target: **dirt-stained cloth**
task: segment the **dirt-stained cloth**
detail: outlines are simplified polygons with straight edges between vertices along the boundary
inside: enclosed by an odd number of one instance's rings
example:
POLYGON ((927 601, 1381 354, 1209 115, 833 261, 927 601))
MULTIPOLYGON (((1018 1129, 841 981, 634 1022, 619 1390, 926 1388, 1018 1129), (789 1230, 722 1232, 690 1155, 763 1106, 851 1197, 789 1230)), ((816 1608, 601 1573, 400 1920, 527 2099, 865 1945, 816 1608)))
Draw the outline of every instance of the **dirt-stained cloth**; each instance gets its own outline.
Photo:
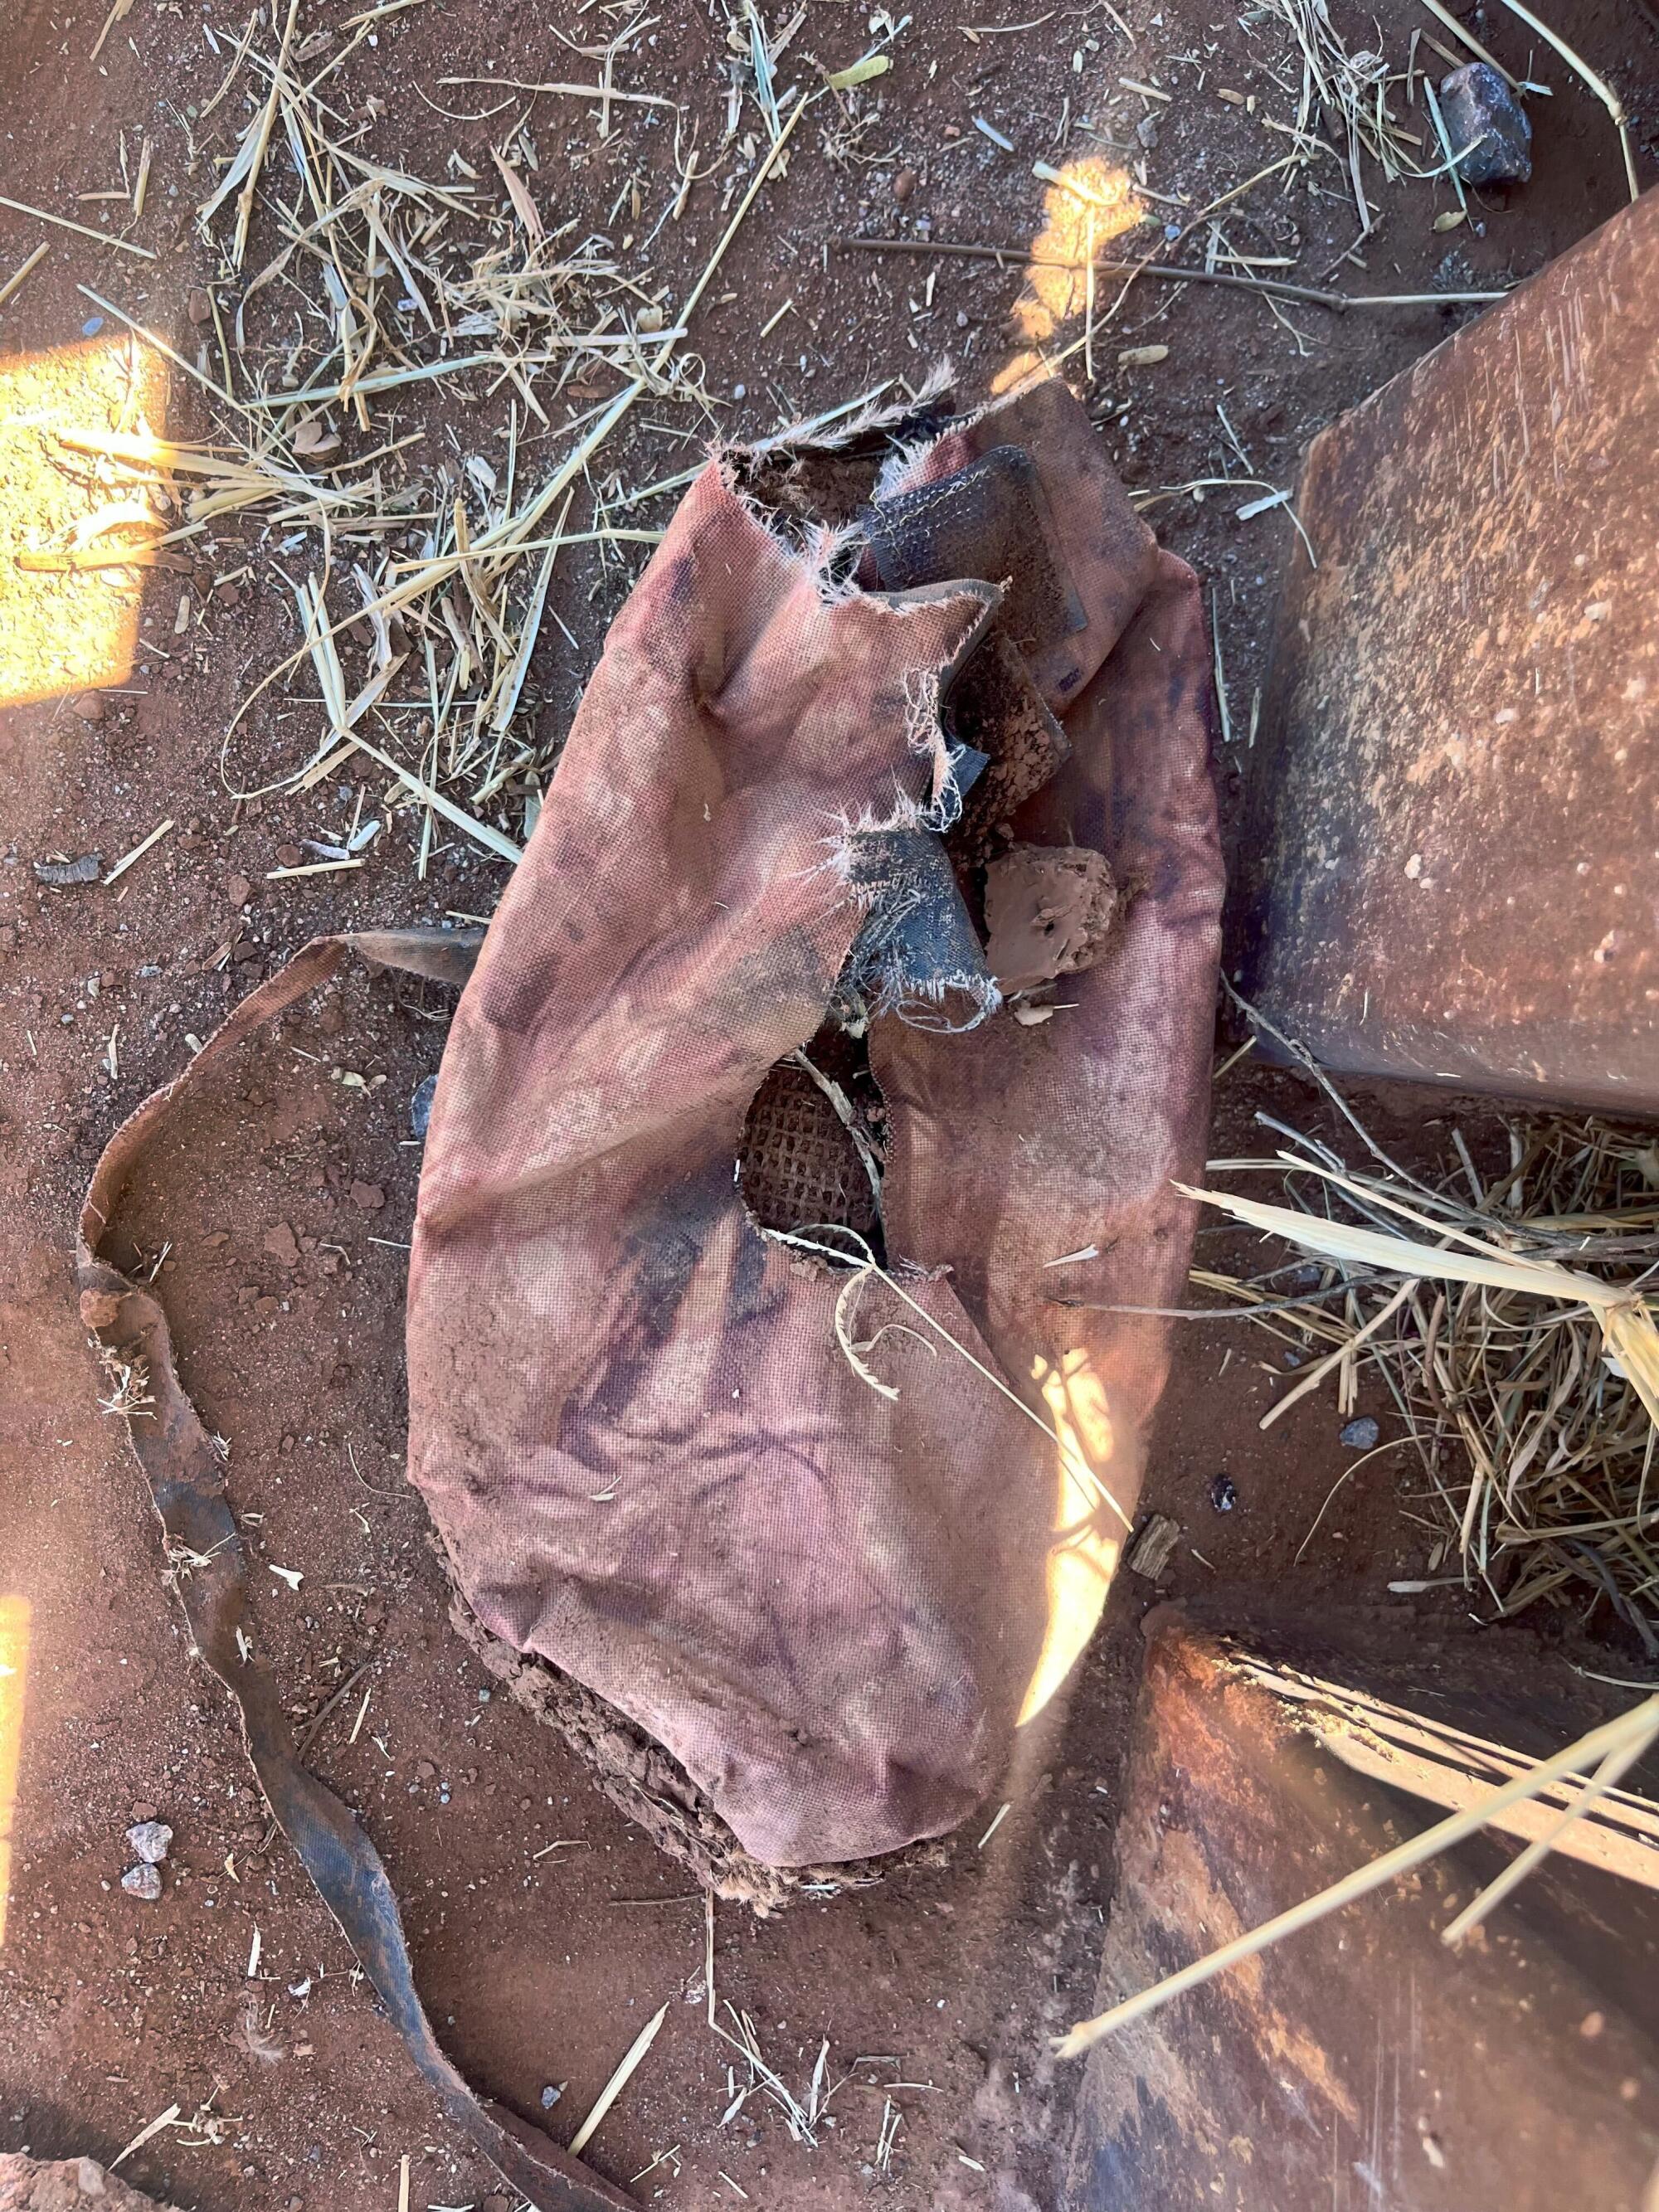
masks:
MULTIPOLYGON (((1080 405, 1057 382, 890 451, 874 483, 861 566, 849 577, 834 534, 786 530, 720 459, 697 477, 605 644, 538 823, 459 1005, 440 1076, 424 1163, 409 1288, 410 1458, 465 1598, 487 1633, 572 1675, 664 1744, 757 1859, 781 1867, 870 1856, 951 1828, 996 1784, 1020 1726, 1059 1689, 1096 1620, 1135 1498, 1168 1356, 1165 1324, 1106 1308, 1181 1304, 1193 1224, 1172 1183, 1202 1160, 1222 883, 1209 765, 1209 659, 1196 583, 1134 517, 1080 405), (888 1277, 861 1278, 757 1228, 739 1185, 746 1120, 768 1074, 820 1032, 865 919, 860 836, 951 825, 945 728, 957 672, 1011 643, 1062 736, 1047 744, 1059 771, 1000 829, 1001 841, 1101 854, 1115 890, 1111 934, 1095 965, 963 1025, 875 1014, 868 1030, 888 1277)), ((970 911, 998 841, 981 823, 960 873, 970 911)))

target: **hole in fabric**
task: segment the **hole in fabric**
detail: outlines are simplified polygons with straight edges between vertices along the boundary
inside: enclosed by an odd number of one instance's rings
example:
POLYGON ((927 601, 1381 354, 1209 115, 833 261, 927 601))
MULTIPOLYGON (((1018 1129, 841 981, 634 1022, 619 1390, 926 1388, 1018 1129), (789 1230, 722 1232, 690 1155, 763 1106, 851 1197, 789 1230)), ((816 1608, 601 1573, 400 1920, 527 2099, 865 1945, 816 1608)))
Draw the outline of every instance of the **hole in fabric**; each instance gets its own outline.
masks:
POLYGON ((882 1170, 884 1106, 869 1065, 865 1041, 828 1022, 803 1053, 781 1060, 769 1072, 750 1106, 738 1158, 738 1188, 751 1217, 762 1229, 801 1231, 835 1225, 854 1230, 870 1244, 878 1260, 884 1257, 877 1185, 882 1170))

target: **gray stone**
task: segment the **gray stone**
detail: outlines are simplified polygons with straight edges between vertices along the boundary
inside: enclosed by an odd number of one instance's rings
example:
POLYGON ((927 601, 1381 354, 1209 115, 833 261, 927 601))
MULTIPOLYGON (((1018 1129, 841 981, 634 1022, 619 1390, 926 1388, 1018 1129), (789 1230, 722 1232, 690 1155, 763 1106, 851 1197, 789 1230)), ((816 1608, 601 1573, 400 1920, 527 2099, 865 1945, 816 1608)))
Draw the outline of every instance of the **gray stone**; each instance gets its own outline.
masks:
POLYGON ((1355 1449, 1369 1449, 1379 1443, 1380 1427, 1376 1417, 1362 1416, 1349 1421, 1340 1431, 1340 1440, 1344 1446, 1355 1449))
POLYGON ((149 1819, 136 1824, 126 1831, 126 1839, 137 1859, 146 1864, 158 1864, 166 1859, 173 1838, 171 1826, 158 1820, 149 1819))
POLYGON ((436 1073, 426 1076, 416 1088, 411 1099, 410 1113, 410 1129, 413 1136, 423 1141, 428 1132, 437 1079, 436 1073))
POLYGON ((130 1869, 121 1878, 121 1886, 124 1891, 143 1900, 151 1902, 158 1901, 162 1894, 162 1882, 159 1869, 154 1863, 145 1863, 130 1869))

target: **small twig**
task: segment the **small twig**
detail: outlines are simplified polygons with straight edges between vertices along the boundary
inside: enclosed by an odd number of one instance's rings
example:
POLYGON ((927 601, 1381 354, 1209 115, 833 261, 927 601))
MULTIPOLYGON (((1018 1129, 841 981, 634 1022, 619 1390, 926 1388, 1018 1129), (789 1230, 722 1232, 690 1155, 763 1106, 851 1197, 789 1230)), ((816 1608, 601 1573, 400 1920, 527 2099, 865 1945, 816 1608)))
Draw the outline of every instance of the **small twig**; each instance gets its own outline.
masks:
POLYGON ((42 241, 29 255, 20 266, 0 287, 0 304, 3 304, 20 286, 38 264, 51 250, 49 241, 42 241))
MULTIPOLYGON (((1171 283, 1205 283, 1290 298, 1341 313, 1350 309, 1494 303, 1509 296, 1506 290, 1351 296, 1276 279, 1248 277, 1230 272, 1152 263, 1113 262, 1096 263, 1097 269, 1108 274, 1149 276, 1171 283)), ((953 241, 846 236, 833 241, 839 248, 895 253, 947 255, 1012 264, 1018 274, 1033 266, 1081 271, 1087 265, 1081 261, 1035 255, 1020 247, 953 241)))

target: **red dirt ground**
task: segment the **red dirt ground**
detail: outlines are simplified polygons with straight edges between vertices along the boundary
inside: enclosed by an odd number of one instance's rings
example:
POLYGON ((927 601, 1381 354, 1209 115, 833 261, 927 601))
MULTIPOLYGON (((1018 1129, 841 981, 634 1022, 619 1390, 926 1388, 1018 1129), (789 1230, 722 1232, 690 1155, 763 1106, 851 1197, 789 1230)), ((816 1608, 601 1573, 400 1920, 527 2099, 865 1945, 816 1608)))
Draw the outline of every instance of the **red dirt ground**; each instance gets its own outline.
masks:
MULTIPOLYGON (((0 215, 0 267, 51 236, 52 253, 1 311, 0 619, 34 642, 39 677, 0 700, 0 1593, 29 1606, 21 1759, 0 1972, 0 2147, 108 2158, 172 2104, 202 2124, 156 2135, 122 2169, 133 2182, 203 2212, 390 2212, 406 2154, 414 2208, 510 2203, 442 2124, 285 1846, 271 1847, 225 1700, 186 1653, 149 1510, 76 1322, 68 1261, 78 1194, 104 1138, 251 985, 317 931, 492 910, 504 870, 459 842, 418 885, 405 814, 356 874, 268 883, 279 846, 326 831, 353 790, 234 803, 220 783, 218 740, 241 694, 294 641, 287 601, 215 578, 241 564, 234 524, 188 579, 151 573, 131 671, 89 659, 131 584, 17 575, 10 554, 58 514, 27 414, 53 403, 101 291, 193 354, 189 293, 214 273, 191 218, 237 127, 224 107, 190 171, 189 121, 222 75, 192 7, 141 0, 90 63, 100 9, 52 14, 28 0, 16 21, 1 182, 9 196, 96 224, 122 131, 155 142, 143 264, 0 215), (160 1905, 123 1894, 124 1829, 151 1808, 176 1831, 160 1905), (176 830, 113 887, 42 888, 32 860, 125 854, 167 816, 176 830), (108 686, 100 722, 64 703, 92 680, 108 686), (187 639, 172 635, 179 586, 198 604, 187 639)), ((751 2016, 768 2062, 803 2094, 823 2038, 837 2089, 813 2150, 758 2096, 722 2130, 735 2055, 705 2025, 702 1897, 592 1790, 579 1764, 504 1698, 449 1629, 422 1508, 403 1482, 401 1286, 419 1156, 406 1139, 408 1097, 442 1050, 442 994, 356 978, 284 1020, 168 1140, 129 1213, 172 1314, 185 1386, 231 1447, 232 1490, 253 1559, 303 1571, 258 1594, 264 1650, 301 1723, 363 1668, 316 1739, 316 1764, 369 1825, 401 1895, 428 2008, 469 2076, 529 2113, 581 2114, 651 2012, 671 2005, 654 2051, 592 2142, 595 2164, 664 2205, 1050 2208, 1069 2084, 1046 2057, 1048 2033, 1087 2007, 1110 1883, 1114 1784, 1150 1586, 1125 1577, 1069 1702, 1008 1782, 1012 1809, 986 1847, 958 1837, 948 1865, 758 1922, 732 1905, 716 1912, 716 1989, 751 2016), (888 2171, 872 2165, 889 2085, 903 2117, 888 2171)), ((1018 269, 850 255, 834 242, 855 230, 1026 242, 1066 98, 1130 141, 1144 102, 1113 87, 1156 69, 1181 89, 1148 158, 1152 186, 1199 204, 1250 175, 1283 146, 1213 88, 1270 90, 1233 16, 1140 0, 1132 48, 1101 9, 1059 9, 1030 31, 963 34, 973 12, 921 2, 896 46, 867 167, 834 167, 807 139, 739 237, 695 334, 721 416, 641 407, 605 459, 632 484, 690 465, 708 434, 755 434, 951 352, 969 397, 1018 349, 1018 269), (1016 140, 1011 160, 970 127, 979 113, 1016 140)), ((1274 1392, 1258 1333, 1218 1322, 1184 1336, 1146 1497, 1186 1528, 1165 1589, 1230 1580, 1332 1599, 1423 1568, 1428 1534, 1401 1516, 1390 1462, 1339 1500, 1299 1564, 1295 1553, 1344 1465, 1332 1402, 1315 1397, 1263 1438, 1255 1424, 1274 1392), (1240 1502, 1223 1518, 1209 1496, 1224 1470, 1240 1502)), ((1256 298, 1146 283, 1103 337, 1095 394, 1126 481, 1148 489, 1221 474, 1220 402, 1260 476, 1287 484, 1310 432, 1437 342, 1463 310, 1294 314, 1304 352, 1256 298), (1167 343, 1163 363, 1118 369, 1120 347, 1167 343)), ((1255 198, 1241 250, 1295 255, 1297 280, 1408 292, 1524 276, 1617 209, 1624 190, 1611 128, 1551 58, 1530 185, 1448 236, 1431 228, 1444 187, 1390 191, 1363 272, 1338 262, 1354 230, 1350 200, 1255 198)), ((342 81, 354 109, 382 100, 373 150, 432 175, 454 145, 488 167, 488 125, 444 122, 420 98, 445 74, 566 76, 573 63, 538 12, 432 0, 386 21, 342 81)), ((1152 510, 1163 535, 1214 584, 1235 740, 1218 765, 1231 812, 1287 519, 1181 495, 1152 510)), ((631 172, 653 222, 672 189, 660 132, 630 110, 602 149, 583 106, 538 113, 561 217, 601 226, 631 172)), ((532 672, 550 729, 562 728, 628 579, 584 553, 562 573, 559 607, 578 644, 545 639, 532 672)), ((725 27, 690 12, 660 22, 618 81, 675 90, 720 140, 725 27)), ((1648 179, 1659 40, 1603 0, 1553 11, 1632 106, 1648 179)), ((1317 1097, 1296 1079, 1237 1070, 1219 1092, 1218 1149, 1251 1150, 1256 1106, 1322 1127, 1317 1097)), ((273 779, 314 740, 317 709, 270 694, 237 740, 243 782, 273 779)), ((657 273, 683 296, 726 221, 712 184, 659 240, 657 273)), ((1387 1135, 1432 1154, 1449 1103, 1393 1093, 1367 1104, 1387 1135)), ((449 398, 398 421, 478 445, 499 430, 503 404, 449 398)), ((864 50, 866 12, 821 5, 799 39, 833 67, 864 50)), ((208 431, 194 393, 176 377, 165 416, 175 435, 208 431)), ((1391 56, 1433 20, 1391 0, 1382 28, 1391 56)), ((1519 69, 1519 28, 1493 8, 1470 20, 1519 69)), ((560 27, 592 41, 592 21, 562 5, 560 27)), ((1206 1261, 1243 1248, 1206 1229, 1206 1261)))

